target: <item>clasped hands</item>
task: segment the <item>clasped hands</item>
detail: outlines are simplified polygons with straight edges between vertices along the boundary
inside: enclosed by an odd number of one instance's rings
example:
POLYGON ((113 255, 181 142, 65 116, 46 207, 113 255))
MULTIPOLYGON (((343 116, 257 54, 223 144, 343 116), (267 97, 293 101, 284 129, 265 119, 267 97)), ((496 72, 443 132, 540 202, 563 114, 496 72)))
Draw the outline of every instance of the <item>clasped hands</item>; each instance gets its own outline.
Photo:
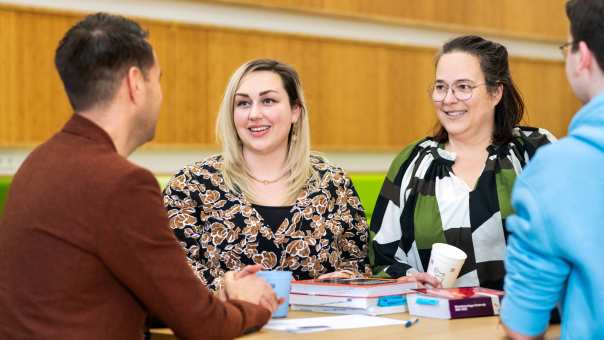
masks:
MULTIPOLYGON (((263 269, 262 265, 248 265, 239 271, 228 271, 223 277, 223 288, 218 291, 218 296, 224 301, 232 299, 241 300, 256 304, 268 309, 271 313, 275 311, 280 304, 284 303, 285 298, 278 298, 269 284, 265 281, 254 274, 263 269)), ((440 281, 431 275, 426 273, 414 273, 397 279, 403 282, 417 281, 420 286, 429 285, 436 288, 442 287, 440 281)), ((358 276, 354 272, 347 270, 341 270, 319 276, 319 279, 336 278, 350 278, 358 276)))
MULTIPOLYGON (((261 264, 245 266, 241 271, 230 271, 224 274, 223 279, 222 286, 217 293, 219 298, 224 301, 232 299, 241 300, 259 305, 267 309, 272 313, 277 309, 280 304, 284 303, 285 299, 277 297, 271 286, 262 279, 254 275, 263 268, 261 264)), ((322 275, 318 278, 350 278, 358 276, 354 272, 347 270, 342 270, 322 275)))
POLYGON ((224 274, 223 279, 223 287, 218 292, 219 298, 224 301, 234 299, 248 302, 259 305, 267 309, 272 313, 277 309, 280 304, 284 303, 285 298, 278 298, 269 284, 264 280, 256 276, 255 273, 263 269, 261 264, 245 266, 241 271, 230 271, 224 274))

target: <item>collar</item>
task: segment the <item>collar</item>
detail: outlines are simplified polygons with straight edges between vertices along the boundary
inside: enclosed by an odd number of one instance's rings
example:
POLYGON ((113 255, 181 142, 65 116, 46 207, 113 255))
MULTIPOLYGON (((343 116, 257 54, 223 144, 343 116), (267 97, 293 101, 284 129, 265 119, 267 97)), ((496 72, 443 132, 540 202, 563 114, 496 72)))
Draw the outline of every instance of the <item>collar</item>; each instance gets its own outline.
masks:
POLYGON ((82 137, 95 142, 100 145, 106 146, 117 153, 115 145, 109 134, 98 125, 90 120, 78 114, 74 114, 67 122, 64 126, 61 131, 62 132, 82 137))

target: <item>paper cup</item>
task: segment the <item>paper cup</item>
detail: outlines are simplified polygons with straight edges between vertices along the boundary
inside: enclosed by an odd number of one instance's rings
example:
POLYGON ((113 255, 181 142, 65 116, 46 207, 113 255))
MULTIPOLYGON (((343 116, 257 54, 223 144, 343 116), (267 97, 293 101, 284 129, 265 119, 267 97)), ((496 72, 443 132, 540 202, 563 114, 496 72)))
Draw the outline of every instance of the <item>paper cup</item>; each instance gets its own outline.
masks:
POLYGON ((435 243, 432 247, 431 255, 427 272, 437 278, 441 283, 444 288, 450 288, 454 286, 455 282, 467 255, 460 249, 450 245, 442 243, 435 243))
POLYGON ((281 304, 278 308, 272 315, 273 318, 283 318, 287 317, 289 305, 289 294, 291 286, 292 276, 292 271, 261 271, 256 273, 257 276, 262 278, 272 287, 276 294, 280 298, 285 298, 285 302, 281 304))

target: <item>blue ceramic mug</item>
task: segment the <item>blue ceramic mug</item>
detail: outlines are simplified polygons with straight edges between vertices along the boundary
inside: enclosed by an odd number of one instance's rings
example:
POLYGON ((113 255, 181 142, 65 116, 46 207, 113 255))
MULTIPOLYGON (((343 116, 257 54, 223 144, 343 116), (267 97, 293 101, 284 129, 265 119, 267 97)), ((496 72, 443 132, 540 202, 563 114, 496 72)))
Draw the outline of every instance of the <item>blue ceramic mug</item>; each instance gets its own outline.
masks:
POLYGON ((284 298, 285 300, 272 315, 273 318, 283 318, 287 317, 289 305, 289 294, 291 286, 292 276, 292 271, 260 271, 255 274, 259 277, 265 280, 273 289, 276 294, 278 298, 284 298))

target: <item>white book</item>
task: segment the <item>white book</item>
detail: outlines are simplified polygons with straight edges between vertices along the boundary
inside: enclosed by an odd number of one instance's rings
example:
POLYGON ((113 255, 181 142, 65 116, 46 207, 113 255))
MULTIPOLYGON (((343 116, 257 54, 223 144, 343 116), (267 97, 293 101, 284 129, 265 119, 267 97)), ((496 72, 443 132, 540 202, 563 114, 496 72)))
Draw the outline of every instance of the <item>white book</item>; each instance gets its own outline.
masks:
POLYGON ((313 312, 332 313, 341 314, 351 314, 368 315, 372 316, 389 314, 402 313, 408 310, 406 304, 402 305, 382 307, 376 306, 365 308, 334 307, 332 306, 319 306, 305 305, 291 304, 290 307, 293 311, 294 310, 313 312))
POLYGON ((316 306, 347 307, 348 308, 363 308, 397 306, 406 304, 406 297, 403 295, 376 297, 367 298, 359 297, 351 297, 337 296, 292 293, 289 294, 289 304, 316 306))
POLYGON ((461 288, 440 288, 416 289, 417 293, 407 295, 409 311, 411 315, 445 319, 451 319, 472 317, 498 315, 504 292, 480 287, 463 287, 461 288))

